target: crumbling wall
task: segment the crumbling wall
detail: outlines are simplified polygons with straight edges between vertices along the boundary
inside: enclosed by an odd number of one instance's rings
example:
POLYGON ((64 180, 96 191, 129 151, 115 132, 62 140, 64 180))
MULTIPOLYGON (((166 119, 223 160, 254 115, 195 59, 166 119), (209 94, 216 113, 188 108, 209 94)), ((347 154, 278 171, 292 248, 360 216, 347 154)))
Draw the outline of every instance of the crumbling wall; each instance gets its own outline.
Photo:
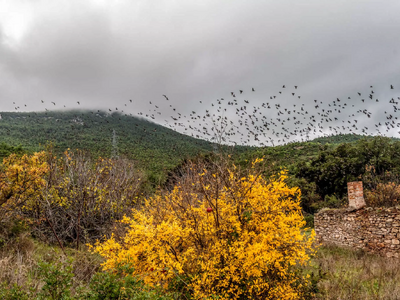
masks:
POLYGON ((389 257, 400 258, 400 207, 388 208, 365 208, 365 201, 363 197, 363 187, 362 182, 348 182, 348 191, 349 207, 346 209, 323 209, 315 215, 314 222, 317 241, 324 243, 329 243, 341 246, 345 246, 353 248, 363 249, 369 252, 377 253, 389 257))
POLYGON ((400 207, 390 208, 364 208, 357 210, 350 207, 347 209, 324 209, 317 213, 314 220, 316 236, 318 241, 323 243, 327 243, 354 248, 363 249, 369 252, 377 253, 389 257, 400 257, 400 207))
POLYGON ((348 182, 347 187, 348 185, 348 196, 349 206, 350 208, 359 209, 366 206, 366 204, 363 195, 363 185, 361 181, 357 181, 359 182, 348 182))

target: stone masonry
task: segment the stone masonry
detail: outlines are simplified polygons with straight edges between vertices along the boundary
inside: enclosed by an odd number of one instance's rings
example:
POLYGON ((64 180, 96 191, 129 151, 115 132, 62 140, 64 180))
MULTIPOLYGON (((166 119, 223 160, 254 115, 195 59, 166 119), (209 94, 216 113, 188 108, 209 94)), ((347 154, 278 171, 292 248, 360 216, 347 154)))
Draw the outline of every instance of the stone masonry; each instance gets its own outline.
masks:
POLYGON ((359 182, 348 182, 348 193, 349 207, 351 207, 355 209, 359 209, 366 206, 366 204, 363 195, 363 185, 361 181, 357 181, 359 182))
POLYGON ((369 252, 376 253, 388 257, 393 257, 400 258, 400 207, 384 208, 366 208, 362 193, 362 183, 349 183, 349 208, 343 209, 323 209, 315 215, 314 223, 317 241, 327 243, 354 248, 363 249, 369 252))

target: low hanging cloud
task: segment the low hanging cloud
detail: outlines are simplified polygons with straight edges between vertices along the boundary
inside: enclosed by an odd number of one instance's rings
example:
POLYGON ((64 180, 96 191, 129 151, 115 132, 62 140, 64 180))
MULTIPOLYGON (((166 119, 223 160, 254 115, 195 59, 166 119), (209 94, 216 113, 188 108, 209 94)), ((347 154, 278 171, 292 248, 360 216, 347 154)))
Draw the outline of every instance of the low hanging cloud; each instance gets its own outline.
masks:
MULTIPOLYGON (((304 104, 312 109, 315 99, 327 103, 337 98, 346 99, 349 108, 374 110, 374 114, 360 123, 378 123, 385 115, 377 111, 393 110, 389 101, 400 88, 400 41, 397 37, 400 30, 400 21, 397 16, 400 6, 398 0, 379 3, 375 1, 243 1, 56 1, 21 1, 0 4, 0 110, 25 111, 64 108, 111 109, 133 114, 151 112, 153 103, 157 103, 161 114, 155 115, 154 121, 162 123, 169 117, 170 105, 178 106, 183 115, 208 110, 218 113, 211 105, 218 99, 231 97, 232 90, 239 95, 239 89, 245 91, 239 96, 250 101, 249 106, 259 107, 275 95, 278 102, 287 107, 304 104), (356 93, 369 94, 371 84, 375 90, 374 98, 381 98, 380 102, 361 102, 356 93), (291 92, 285 95, 279 94, 283 84, 292 89, 297 85, 296 96, 301 94, 301 98, 291 97, 291 92), (163 94, 168 95, 169 103, 164 99, 163 94), (395 89, 390 89, 390 84, 394 84, 395 89)), ((276 118, 276 112, 267 110, 263 113, 276 118)), ((238 115, 226 113, 229 118, 237 121, 238 115)))

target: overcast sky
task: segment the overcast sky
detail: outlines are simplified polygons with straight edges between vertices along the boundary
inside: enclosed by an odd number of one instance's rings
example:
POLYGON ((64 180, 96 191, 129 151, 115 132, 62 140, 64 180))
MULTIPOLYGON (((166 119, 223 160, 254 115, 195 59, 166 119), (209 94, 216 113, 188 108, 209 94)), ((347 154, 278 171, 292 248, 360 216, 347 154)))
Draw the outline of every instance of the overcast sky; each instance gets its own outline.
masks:
MULTIPOLYGON (((325 104, 338 98, 346 99, 348 107, 355 105, 354 109, 366 109, 371 113, 369 118, 360 119, 358 125, 385 122, 384 110, 393 112, 393 105, 387 101, 400 95, 400 1, 338 0, 289 1, 237 0, 216 1, 162 0, 141 1, 125 0, 0 0, 0 111, 26 111, 62 108, 117 109, 136 115, 153 109, 155 103, 162 114, 154 114, 154 120, 162 124, 169 116, 169 105, 176 107, 185 115, 193 111, 217 110, 210 105, 220 98, 231 99, 231 92, 235 92, 238 100, 249 99, 250 105, 258 107, 275 95, 274 101, 288 107, 296 103, 313 107, 315 98, 325 104), (368 98, 372 84, 374 92, 372 101, 361 102, 357 92, 368 98), (292 95, 297 84, 296 96, 292 95), (169 98, 168 103, 162 94, 169 98)), ((226 116, 233 119, 238 116, 227 112, 226 116)), ((277 114, 272 109, 262 114, 277 114)), ((324 133, 330 132, 325 126, 324 133)))

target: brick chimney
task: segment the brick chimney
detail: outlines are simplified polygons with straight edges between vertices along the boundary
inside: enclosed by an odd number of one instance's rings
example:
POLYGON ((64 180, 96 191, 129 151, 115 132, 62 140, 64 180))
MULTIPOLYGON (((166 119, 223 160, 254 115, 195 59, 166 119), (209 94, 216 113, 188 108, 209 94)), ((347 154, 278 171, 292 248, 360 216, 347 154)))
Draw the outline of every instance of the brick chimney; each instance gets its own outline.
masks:
POLYGON ((366 204, 363 195, 363 186, 362 181, 358 181, 356 182, 348 182, 348 192, 349 208, 355 209, 359 209, 366 206, 366 204))

